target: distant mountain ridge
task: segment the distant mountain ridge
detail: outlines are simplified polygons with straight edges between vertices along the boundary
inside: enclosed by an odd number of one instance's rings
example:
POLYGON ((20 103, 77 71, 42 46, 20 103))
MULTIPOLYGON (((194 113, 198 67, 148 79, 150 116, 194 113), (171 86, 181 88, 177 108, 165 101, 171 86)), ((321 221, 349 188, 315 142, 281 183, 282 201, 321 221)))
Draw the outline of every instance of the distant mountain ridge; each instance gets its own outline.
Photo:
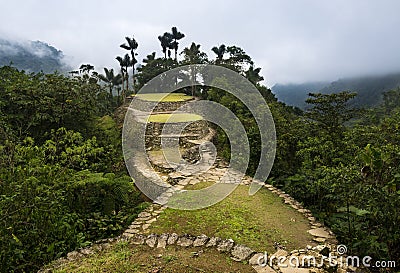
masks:
POLYGON ((308 93, 321 93, 326 94, 335 93, 343 91, 349 91, 358 93, 357 97, 354 100, 354 105, 359 107, 368 106, 376 106, 382 101, 382 93, 400 87, 400 72, 381 76, 369 76, 344 79, 340 79, 331 83, 325 82, 294 84, 277 84, 272 87, 272 91, 280 101, 284 102, 289 105, 296 106, 302 109, 305 109, 307 105, 304 101, 308 98, 308 93))
POLYGON ((7 40, 0 38, 0 66, 13 64, 11 65, 17 68, 29 72, 38 72, 51 73, 56 71, 63 72, 70 69, 64 61, 64 55, 62 51, 44 42, 38 41, 27 41, 19 42, 7 40))
POLYGON ((309 93, 314 93, 318 92, 323 88, 329 85, 329 82, 307 82, 309 83, 295 84, 278 84, 274 85, 271 89, 274 94, 275 94, 279 101, 285 102, 287 104, 292 106, 296 106, 302 109, 304 109, 306 106, 305 100, 307 99, 309 93))

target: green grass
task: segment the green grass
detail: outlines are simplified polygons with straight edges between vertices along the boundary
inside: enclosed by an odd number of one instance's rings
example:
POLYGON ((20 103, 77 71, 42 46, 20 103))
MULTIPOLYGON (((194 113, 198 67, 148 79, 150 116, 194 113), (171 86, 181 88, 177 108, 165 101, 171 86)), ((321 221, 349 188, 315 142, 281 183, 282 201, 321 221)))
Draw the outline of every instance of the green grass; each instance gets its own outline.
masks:
MULTIPOLYGON (((305 248, 308 244, 313 245, 312 240, 312 236, 306 232, 309 228, 308 221, 299 213, 290 207, 283 204, 280 198, 266 189, 262 189, 252 196, 248 196, 248 187, 244 186, 239 186, 232 194, 218 204, 201 210, 187 211, 168 209, 163 212, 157 222, 153 223, 150 232, 161 233, 169 233, 176 232, 182 234, 186 233, 195 235, 204 234, 211 236, 218 236, 222 238, 231 238, 238 243, 246 245, 258 251, 273 251, 273 242, 279 242, 284 245, 289 249, 305 248)), ((187 189, 200 189, 209 184, 200 183, 193 186, 187 187, 187 189)))
POLYGON ((198 248, 185 248, 173 246, 169 246, 165 249, 150 248, 146 245, 129 245, 127 242, 115 244, 111 249, 87 256, 87 257, 64 264, 59 268, 52 271, 58 273, 81 272, 108 272, 112 273, 117 272, 131 272, 135 273, 150 272, 161 272, 165 273, 180 272, 213 272, 217 273, 222 272, 232 272, 253 273, 254 271, 251 266, 242 263, 234 262, 225 254, 218 253, 215 249, 206 249, 200 254, 198 248), (194 258, 193 252, 199 253, 199 256, 194 258))
POLYGON ((199 115, 195 114, 180 113, 176 113, 178 114, 158 114, 150 115, 147 120, 147 122, 158 123, 170 123, 189 122, 196 121, 204 119, 199 115))
POLYGON ((148 94, 141 94, 135 95, 142 100, 148 101, 152 101, 171 102, 181 102, 191 100, 193 99, 193 97, 185 94, 183 93, 171 93, 164 97, 167 94, 163 93, 152 93, 148 94))

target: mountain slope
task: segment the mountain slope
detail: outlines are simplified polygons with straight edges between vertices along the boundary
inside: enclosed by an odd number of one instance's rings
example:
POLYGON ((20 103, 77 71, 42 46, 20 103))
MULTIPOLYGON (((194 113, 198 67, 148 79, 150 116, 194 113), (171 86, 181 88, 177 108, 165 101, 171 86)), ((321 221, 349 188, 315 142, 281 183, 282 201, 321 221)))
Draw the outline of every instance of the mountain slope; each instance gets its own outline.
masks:
POLYGON ((400 85, 400 73, 381 76, 364 77, 348 79, 343 79, 333 82, 328 86, 327 86, 319 91, 326 94, 333 93, 343 91, 347 91, 356 92, 359 94, 355 99, 354 104, 357 106, 376 106, 381 102, 382 98, 382 93, 394 89, 398 88, 400 85))
POLYGON ((24 70, 28 72, 38 72, 42 71, 45 73, 51 73, 55 71, 66 71, 70 68, 63 62, 64 55, 61 51, 41 41, 29 41, 19 42, 6 40, 0 38, 0 66, 11 65, 21 70, 24 70))
POLYGON ((360 107, 376 106, 382 99, 382 93, 400 87, 400 73, 391 74, 382 76, 373 76, 354 78, 340 79, 329 84, 324 82, 318 83, 290 84, 282 85, 284 84, 277 84, 272 87, 272 91, 276 94, 278 100, 285 102, 287 104, 305 109, 307 105, 305 101, 308 96, 308 93, 322 93, 326 94, 335 93, 343 91, 349 91, 358 93, 358 95, 354 101, 354 105, 360 107))
POLYGON ((277 96, 278 100, 284 102, 289 105, 298 107, 304 109, 306 106, 305 100, 307 99, 309 93, 315 93, 325 87, 329 85, 329 82, 308 82, 310 83, 296 84, 276 84, 271 88, 273 93, 277 96))

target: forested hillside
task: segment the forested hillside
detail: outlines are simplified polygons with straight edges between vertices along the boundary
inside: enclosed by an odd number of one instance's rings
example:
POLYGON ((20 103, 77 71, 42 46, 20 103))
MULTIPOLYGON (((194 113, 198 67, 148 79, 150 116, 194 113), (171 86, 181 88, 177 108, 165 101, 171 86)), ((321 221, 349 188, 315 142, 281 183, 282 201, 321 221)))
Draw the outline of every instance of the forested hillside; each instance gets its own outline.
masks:
POLYGON ((314 83, 292 84, 276 84, 271 88, 273 93, 275 94, 278 100, 283 102, 289 105, 298 107, 305 110, 306 104, 305 100, 308 98, 308 93, 316 93, 323 88, 329 85, 329 82, 316 82, 314 83))
POLYGON ((352 101, 356 107, 370 107, 377 106, 383 99, 383 93, 400 87, 400 74, 396 73, 397 74, 391 74, 380 76, 374 76, 340 79, 330 83, 325 82, 297 84, 277 84, 272 87, 272 90, 279 100, 289 105, 295 106, 305 110, 306 105, 305 101, 309 93, 319 93, 328 94, 340 92, 345 90, 351 92, 355 92, 359 95, 352 101))
POLYGON ((0 66, 11 65, 19 69, 29 72, 36 72, 52 73, 56 71, 61 72, 67 72, 70 68, 65 62, 63 52, 41 41, 24 41, 19 42, 3 39, 0 38, 0 66))

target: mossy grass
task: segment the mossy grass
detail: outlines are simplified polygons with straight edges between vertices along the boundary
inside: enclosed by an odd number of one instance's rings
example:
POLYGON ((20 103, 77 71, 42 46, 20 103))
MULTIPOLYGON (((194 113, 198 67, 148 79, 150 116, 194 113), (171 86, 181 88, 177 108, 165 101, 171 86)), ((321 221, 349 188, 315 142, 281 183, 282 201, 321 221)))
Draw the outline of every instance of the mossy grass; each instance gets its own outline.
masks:
POLYGON ((146 245, 131 245, 126 242, 115 243, 109 250, 90 255, 84 258, 66 263, 57 269, 51 271, 56 273, 83 272, 113 272, 130 272, 134 273, 151 272, 161 272, 165 273, 180 272, 237 272, 250 273, 254 271, 250 265, 232 261, 227 254, 217 252, 217 249, 205 249, 199 253, 199 248, 185 248, 174 246, 169 246, 165 249, 155 248, 150 248, 146 245))
POLYGON ((198 121, 203 119, 200 115, 187 113, 177 113, 173 114, 154 114, 149 116, 147 120, 147 122, 154 123, 170 123, 189 122, 198 121))
MULTIPOLYGON (((239 186, 234 192, 221 202, 205 209, 188 211, 168 209, 161 214, 159 219, 150 228, 150 232, 161 233, 169 233, 176 232, 182 234, 186 233, 195 235, 204 234, 211 236, 217 236, 223 238, 231 238, 238 243, 246 245, 258 251, 274 251, 273 245, 275 241, 284 245, 289 249, 294 249, 303 248, 307 245, 313 245, 311 236, 307 232, 310 227, 307 220, 304 216, 282 202, 280 198, 266 189, 262 189, 252 196, 248 196, 248 186, 239 186)), ((209 181, 185 187, 188 189, 200 189, 210 185, 209 181)))

